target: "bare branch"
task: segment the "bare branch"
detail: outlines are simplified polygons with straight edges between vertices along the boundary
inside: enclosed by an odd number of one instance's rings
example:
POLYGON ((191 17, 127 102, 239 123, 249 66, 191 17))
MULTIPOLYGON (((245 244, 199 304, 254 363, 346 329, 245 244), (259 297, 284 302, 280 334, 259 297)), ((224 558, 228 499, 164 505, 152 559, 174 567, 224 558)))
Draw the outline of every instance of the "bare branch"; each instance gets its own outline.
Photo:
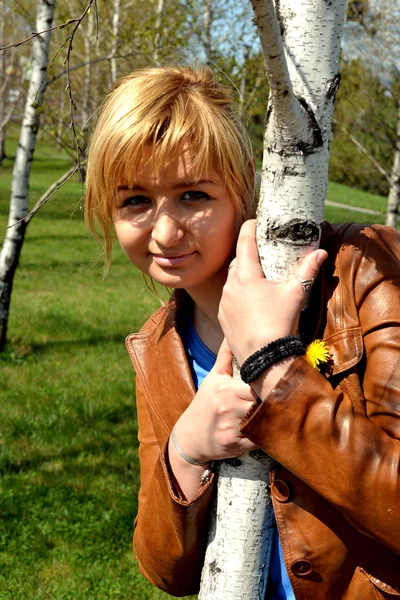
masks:
POLYGON ((97 0, 88 0, 87 4, 81 15, 77 20, 73 30, 68 37, 68 42, 67 55, 65 61, 67 69, 67 82, 66 91, 68 91, 70 106, 70 111, 71 127, 75 144, 77 157, 77 166, 79 173, 82 186, 84 181, 83 170, 81 163, 81 156, 83 151, 79 144, 78 138, 75 125, 74 112, 76 109, 76 105, 73 98, 71 85, 70 72, 70 58, 73 47, 72 46, 75 34, 83 20, 90 10, 93 5, 97 14, 97 0))
POLYGON ((0 124, 0 131, 5 128, 11 117, 16 105, 16 102, 12 102, 4 118, 0 124))
POLYGON ((28 37, 18 42, 14 43, 1 47, 0 46, 0 51, 6 50, 6 49, 14 47, 18 47, 37 37, 42 35, 45 33, 50 32, 56 30, 61 30, 69 25, 79 21, 79 17, 78 19, 70 19, 64 23, 47 29, 45 29, 39 32, 34 32, 28 37))
POLYGON ((270 0, 251 0, 255 17, 254 18, 258 30, 263 51, 265 65, 270 86, 271 96, 279 96, 281 98, 289 96, 294 100, 294 95, 283 47, 280 27, 273 2, 270 0))
POLYGON ((387 171, 383 167, 357 139, 343 126, 339 124, 335 119, 334 124, 338 126, 348 137, 359 150, 361 152, 366 155, 373 164, 378 171, 385 177, 389 184, 391 184, 391 178, 387 171))
MULTIPOLYGON (((108 54, 101 57, 97 57, 89 61, 85 61, 73 66, 69 70, 70 73, 76 70, 83 68, 88 65, 92 65, 100 62, 109 61, 113 56, 112 54, 108 54)), ((67 69, 59 73, 47 81, 47 87, 67 74, 67 69)), ((117 54, 114 56, 118 59, 128 58, 133 56, 137 56, 141 52, 130 52, 125 54, 117 54)))
POLYGON ((302 141, 307 147, 313 140, 313 134, 308 115, 295 95, 289 72, 288 66, 285 54, 280 25, 276 9, 273 0, 251 0, 264 56, 264 61, 270 88, 270 101, 267 115, 268 121, 265 131, 265 139, 274 139, 276 151, 284 146, 290 145, 293 140, 302 141), (290 113, 291 119, 287 118, 290 113))
POLYGON ((40 209, 66 182, 70 180, 75 173, 79 170, 79 165, 75 165, 72 167, 58 179, 47 189, 37 202, 33 208, 26 217, 15 223, 10 227, 14 227, 20 223, 25 222, 27 226, 28 224, 33 217, 40 209))

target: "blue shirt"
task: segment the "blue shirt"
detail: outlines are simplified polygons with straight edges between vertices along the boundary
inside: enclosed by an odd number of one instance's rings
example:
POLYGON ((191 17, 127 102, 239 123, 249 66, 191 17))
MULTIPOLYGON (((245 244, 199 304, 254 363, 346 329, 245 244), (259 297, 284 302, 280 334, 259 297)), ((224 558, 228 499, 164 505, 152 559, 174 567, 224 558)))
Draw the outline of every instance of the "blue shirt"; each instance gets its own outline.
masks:
MULTIPOLYGON (((195 388, 198 389, 205 378, 214 365, 216 360, 216 355, 208 349, 199 337, 195 329, 191 318, 187 317, 182 335, 183 341, 195 388)), ((295 600, 294 594, 284 562, 282 549, 277 528, 275 525, 274 537, 269 568, 268 597, 266 600, 295 600)))

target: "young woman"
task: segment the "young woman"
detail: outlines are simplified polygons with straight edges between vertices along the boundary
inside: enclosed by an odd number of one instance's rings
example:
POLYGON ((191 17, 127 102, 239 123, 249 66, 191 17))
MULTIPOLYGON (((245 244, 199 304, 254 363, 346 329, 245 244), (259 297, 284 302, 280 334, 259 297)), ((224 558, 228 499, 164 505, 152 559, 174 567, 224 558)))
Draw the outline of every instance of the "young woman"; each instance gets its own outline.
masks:
POLYGON ((230 92, 216 83, 208 67, 168 67, 137 71, 119 81, 104 104, 91 142, 87 179, 86 219, 91 230, 102 229, 109 258, 113 228, 126 255, 143 273, 175 291, 169 302, 154 313, 138 334, 130 335, 126 343, 136 370, 141 474, 138 515, 135 524, 134 547, 142 572, 154 585, 178 597, 198 591, 206 544, 211 501, 216 481, 212 463, 260 447, 277 461, 271 473, 271 492, 277 525, 267 593, 267 599, 374 599, 400 596, 400 237, 387 227, 324 224, 320 250, 310 253, 287 284, 265 281, 259 265, 252 220, 242 223, 254 214, 254 166, 246 134, 235 116, 230 92), (318 337, 326 340, 331 356, 329 373, 321 374, 294 351, 285 358, 279 349, 300 326, 305 344, 318 337), (232 378, 232 355, 242 364, 255 353, 272 342, 283 339, 270 364, 249 383, 232 378), (304 298, 301 279, 315 279, 309 308, 300 314, 304 298))

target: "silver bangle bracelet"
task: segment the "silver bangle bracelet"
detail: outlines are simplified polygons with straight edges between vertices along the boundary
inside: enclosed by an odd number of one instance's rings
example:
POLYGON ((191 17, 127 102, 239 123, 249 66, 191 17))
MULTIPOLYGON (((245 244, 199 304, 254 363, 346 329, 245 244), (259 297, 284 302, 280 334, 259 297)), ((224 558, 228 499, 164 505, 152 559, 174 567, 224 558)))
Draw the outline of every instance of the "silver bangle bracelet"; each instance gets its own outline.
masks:
POLYGON ((194 465, 201 466, 202 466, 209 463, 210 461, 201 462, 194 459, 184 452, 180 447, 176 439, 174 430, 175 426, 172 429, 170 437, 174 447, 177 452, 180 456, 182 458, 187 462, 194 465))

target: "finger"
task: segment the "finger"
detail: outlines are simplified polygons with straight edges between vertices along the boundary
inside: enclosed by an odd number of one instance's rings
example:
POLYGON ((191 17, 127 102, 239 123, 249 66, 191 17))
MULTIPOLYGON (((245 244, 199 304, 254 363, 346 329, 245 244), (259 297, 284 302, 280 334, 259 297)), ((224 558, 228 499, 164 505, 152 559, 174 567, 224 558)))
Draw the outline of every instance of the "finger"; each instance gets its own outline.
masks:
POLYGON ((256 393, 250 385, 244 383, 237 379, 237 385, 232 388, 233 393, 242 400, 250 402, 254 402, 258 397, 256 393))
POLYGON ((319 272, 320 268, 327 256, 327 251, 320 249, 318 249, 306 255, 300 265, 296 268, 295 273, 296 277, 304 280, 311 279, 315 280, 319 272))
POLYGON ((232 376, 233 372, 232 363, 233 359, 233 355, 226 339, 224 338, 217 355, 216 361, 214 366, 214 370, 221 374, 226 374, 232 376))
POLYGON ((231 269, 235 268, 236 264, 236 258, 234 258, 230 263, 228 267, 228 274, 231 269))
POLYGON ((241 435, 240 438, 240 446, 241 454, 239 454, 239 455, 257 450, 259 447, 252 442, 247 438, 246 437, 241 435))
POLYGON ((240 231, 237 244, 236 265, 235 272, 242 274, 258 275, 263 278, 264 277, 262 269, 259 261, 259 257, 256 242, 255 232, 256 226, 256 221, 253 219, 244 222, 240 231))

